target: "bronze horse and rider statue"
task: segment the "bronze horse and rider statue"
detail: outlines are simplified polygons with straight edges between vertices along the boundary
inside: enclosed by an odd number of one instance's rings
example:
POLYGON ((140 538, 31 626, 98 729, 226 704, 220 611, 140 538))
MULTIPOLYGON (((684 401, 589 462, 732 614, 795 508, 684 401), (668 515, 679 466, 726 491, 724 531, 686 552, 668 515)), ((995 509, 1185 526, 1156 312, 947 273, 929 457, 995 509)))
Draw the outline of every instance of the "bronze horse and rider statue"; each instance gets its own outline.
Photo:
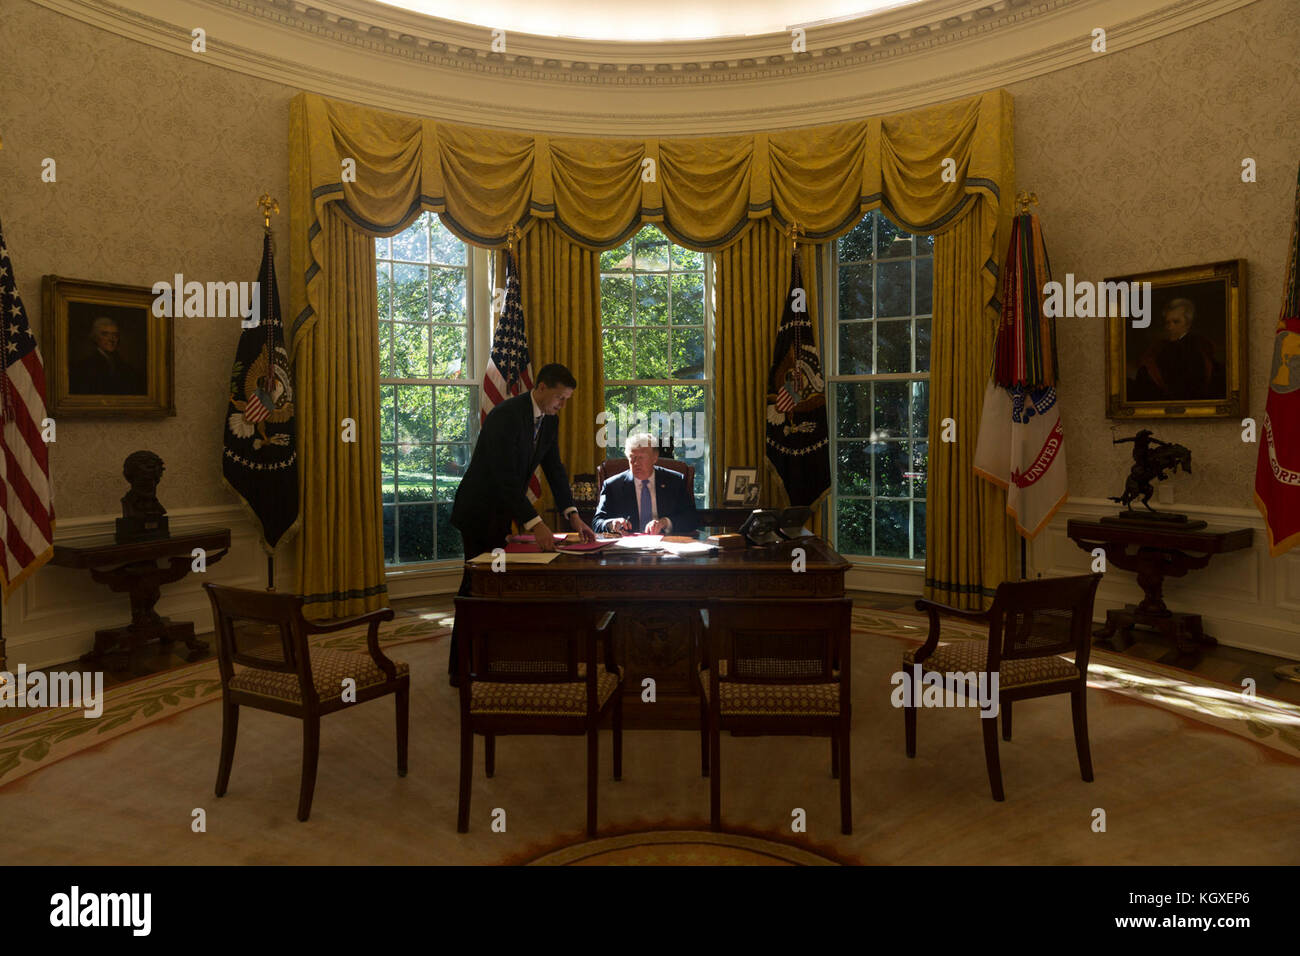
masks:
POLYGON ((1114 439, 1112 444, 1133 443, 1133 465, 1127 478, 1123 495, 1108 499, 1122 504, 1130 514, 1134 511, 1133 502, 1139 498, 1143 506, 1153 515, 1163 514, 1150 507, 1149 502, 1154 493, 1154 482, 1168 479, 1180 466, 1186 474, 1191 474, 1191 451, 1183 445, 1160 440, 1148 429, 1141 429, 1133 437, 1114 439))

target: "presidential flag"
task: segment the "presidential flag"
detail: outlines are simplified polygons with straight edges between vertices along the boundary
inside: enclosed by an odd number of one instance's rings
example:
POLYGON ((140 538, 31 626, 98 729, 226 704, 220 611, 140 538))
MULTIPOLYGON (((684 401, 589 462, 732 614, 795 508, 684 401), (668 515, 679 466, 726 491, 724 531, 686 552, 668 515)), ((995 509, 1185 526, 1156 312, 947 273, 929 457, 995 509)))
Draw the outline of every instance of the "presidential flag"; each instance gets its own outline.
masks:
POLYGON ((259 279, 260 323, 242 331, 232 369, 224 437, 223 476, 226 484, 240 497, 258 522, 263 549, 272 554, 282 538, 295 529, 299 513, 294 394, 275 278, 272 238, 269 228, 265 236, 259 279))
POLYGON ((1037 217, 1028 213, 1015 217, 1002 286, 1002 316, 996 339, 993 373, 986 389, 973 466, 975 473, 1007 490, 1007 512, 1014 517, 1018 532, 1030 540, 1040 532, 1068 497, 1063 428, 1056 389, 1057 368, 1054 320, 1043 309, 1044 287, 1050 279, 1050 267, 1037 217))
POLYGON ((12 266, 0 226, 0 342, 5 358, 0 376, 0 413, 2 421, 3 462, 0 466, 0 505, 4 524, 0 542, 0 580, 6 597, 53 555, 54 514, 48 460, 48 448, 42 436, 46 414, 46 382, 42 359, 17 289, 12 266))
POLYGON ((766 391, 766 454, 785 487, 792 506, 813 506, 830 489, 830 454, 824 379, 808 308, 808 297, 802 283, 798 253, 793 258, 792 277, 777 335, 766 391))
MULTIPOLYGON (((506 284, 503 308, 496 327, 489 361, 484 373, 480 404, 480 426, 494 407, 509 398, 533 389, 532 373, 522 305, 520 284, 512 253, 506 252, 506 284)), ((531 503, 541 498, 540 472, 535 470, 529 481, 528 496, 531 503)))
POLYGON ((1300 543, 1300 178, 1298 174, 1295 209, 1279 320, 1275 333, 1262 432, 1260 436, 1255 485, 1255 500, 1266 521, 1271 556, 1277 557, 1300 543))

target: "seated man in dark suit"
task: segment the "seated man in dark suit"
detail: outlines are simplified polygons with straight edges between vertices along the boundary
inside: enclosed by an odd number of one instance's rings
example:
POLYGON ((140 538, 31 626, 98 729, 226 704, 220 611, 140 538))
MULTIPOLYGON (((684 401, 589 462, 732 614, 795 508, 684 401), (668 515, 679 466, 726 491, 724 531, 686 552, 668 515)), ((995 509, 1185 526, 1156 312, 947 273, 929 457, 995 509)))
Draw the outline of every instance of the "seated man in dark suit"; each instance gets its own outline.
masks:
POLYGON ((659 456, 657 441, 647 433, 637 433, 629 436, 625 443, 625 453, 630 465, 630 470, 606 479, 602 487, 593 525, 598 532, 642 532, 656 534, 693 535, 699 527, 693 488, 688 487, 684 477, 675 471, 655 465, 659 456))

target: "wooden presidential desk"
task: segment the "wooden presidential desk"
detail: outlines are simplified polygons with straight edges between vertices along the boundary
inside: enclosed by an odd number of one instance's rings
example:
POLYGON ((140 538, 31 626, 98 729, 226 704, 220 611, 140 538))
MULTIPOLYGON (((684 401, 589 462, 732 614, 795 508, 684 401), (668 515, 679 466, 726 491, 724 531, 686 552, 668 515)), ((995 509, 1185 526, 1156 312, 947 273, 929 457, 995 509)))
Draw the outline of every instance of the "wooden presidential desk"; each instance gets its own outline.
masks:
POLYGON ((493 572, 489 564, 471 564, 472 596, 503 600, 574 599, 591 600, 594 609, 615 610, 614 643, 616 659, 626 670, 624 709, 626 726, 643 728, 698 729, 699 701, 695 675, 699 666, 702 629, 698 609, 710 598, 831 598, 845 595, 844 576, 850 564, 819 537, 808 536, 766 547, 679 557, 606 551, 590 556, 562 554, 546 565, 511 565, 503 572, 493 572), (656 702, 644 703, 642 682, 647 676, 655 680, 656 702), (794 548, 804 549, 804 569, 795 571, 794 548))

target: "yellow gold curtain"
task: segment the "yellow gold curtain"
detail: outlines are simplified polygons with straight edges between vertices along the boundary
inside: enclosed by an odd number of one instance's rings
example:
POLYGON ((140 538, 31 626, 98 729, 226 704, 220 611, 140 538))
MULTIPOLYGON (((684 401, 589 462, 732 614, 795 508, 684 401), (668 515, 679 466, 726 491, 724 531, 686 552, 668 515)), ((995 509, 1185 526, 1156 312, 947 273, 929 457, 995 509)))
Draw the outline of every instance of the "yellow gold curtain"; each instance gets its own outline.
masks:
MULTIPOLYGON (((789 505, 785 491, 767 459, 765 417, 766 387, 777 330, 792 277, 791 240, 769 219, 757 221, 740 239, 716 254, 714 427, 715 441, 711 443, 712 500, 721 502, 726 467, 758 467, 764 498, 774 506, 789 505)), ((811 320, 816 328, 819 314, 815 246, 800 244, 800 266, 811 320)))
MULTIPOLYGON (((559 418, 560 454, 571 475, 594 472, 598 462, 604 458, 604 450, 596 448, 596 415, 605 408, 600 316, 598 254, 568 241, 553 222, 541 221, 517 242, 516 259, 520 269, 521 295, 534 375, 547 363, 558 362, 568 367, 579 383, 574 395, 559 418)), ((554 518, 542 510, 554 507, 552 492, 543 480, 543 498, 537 507, 550 525, 554 518)), ((504 256, 497 252, 494 263, 495 283, 504 287, 504 256)))
MULTIPOLYGON (((910 232, 943 235, 961 225, 966 255, 936 257, 936 287, 952 285, 952 310, 943 313, 936 298, 935 337, 968 335, 972 324, 991 329, 999 261, 1009 234, 1013 189, 1011 97, 998 89, 975 97, 880 118, 800 130, 715 137, 584 139, 463 127, 300 94, 291 106, 291 316, 295 356, 320 320, 336 278, 325 254, 325 210, 333 204, 355 229, 375 235, 392 235, 423 210, 435 211, 452 232, 471 243, 500 249, 511 224, 523 230, 521 268, 535 361, 565 360, 580 378, 580 405, 569 418, 561 442, 571 470, 586 470, 599 452, 582 432, 603 404, 599 351, 599 281, 594 259, 578 253, 616 247, 645 222, 655 222, 674 242, 719 255, 720 304, 715 428, 725 444, 714 458, 716 469, 740 457, 762 463, 760 394, 789 268, 789 257, 778 254, 780 232, 796 221, 810 243, 823 243, 846 233, 870 210, 880 208, 910 232)), ((926 575, 944 594, 982 592, 991 580, 955 558, 955 548, 1004 549, 985 523, 931 540, 926 575)), ((935 469, 958 503, 977 493, 968 461, 940 459, 935 469)), ((965 408, 984 388, 957 372, 953 406, 965 408)), ((969 522, 974 518, 939 501, 927 511, 931 529, 947 515, 969 522)), ((943 390, 950 369, 935 359, 931 387, 943 390)), ((977 416, 961 422, 962 436, 973 442, 978 423, 977 416)), ((972 363, 977 354, 952 352, 943 361, 972 363)), ((805 261, 805 281, 816 296, 810 259, 805 261)), ((315 531, 305 523, 301 546, 310 547, 315 531)))
POLYGON ((927 558, 925 597, 964 609, 981 610, 989 604, 998 584, 1009 576, 1015 544, 1014 523, 1007 518, 1005 491, 975 476, 972 468, 984 390, 989 378, 997 316, 988 303, 982 279, 988 256, 983 237, 989 225, 982 220, 991 212, 982 207, 962 218, 954 228, 935 237, 934 290, 929 398, 929 462, 926 525, 927 558))
POLYGON ((324 275, 318 320, 298 339, 295 366, 299 439, 299 473, 302 531, 295 540, 305 615, 314 618, 343 617, 386 606, 379 458, 378 318, 373 238, 352 226, 336 206, 325 209, 321 229, 322 267, 324 275))

